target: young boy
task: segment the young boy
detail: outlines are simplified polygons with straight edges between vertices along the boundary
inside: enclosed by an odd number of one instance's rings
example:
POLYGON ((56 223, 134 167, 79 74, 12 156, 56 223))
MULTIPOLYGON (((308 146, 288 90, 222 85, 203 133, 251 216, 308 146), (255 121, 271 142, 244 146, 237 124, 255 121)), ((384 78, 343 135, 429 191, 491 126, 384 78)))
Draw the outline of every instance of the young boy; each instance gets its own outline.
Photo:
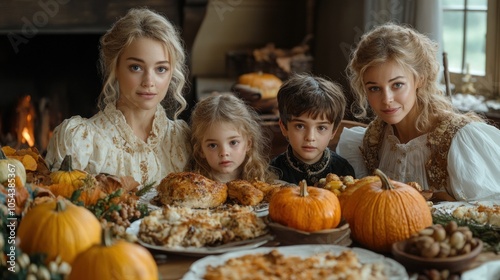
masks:
POLYGON ((301 180, 305 179, 310 187, 329 173, 333 173, 339 176, 354 175, 353 167, 343 158, 327 147, 333 137, 344 115, 346 103, 343 91, 338 84, 328 80, 308 74, 293 74, 281 87, 277 95, 280 118, 279 123, 282 133, 289 143, 286 151, 273 159, 270 165, 276 168, 280 179, 292 183, 298 184, 301 180))

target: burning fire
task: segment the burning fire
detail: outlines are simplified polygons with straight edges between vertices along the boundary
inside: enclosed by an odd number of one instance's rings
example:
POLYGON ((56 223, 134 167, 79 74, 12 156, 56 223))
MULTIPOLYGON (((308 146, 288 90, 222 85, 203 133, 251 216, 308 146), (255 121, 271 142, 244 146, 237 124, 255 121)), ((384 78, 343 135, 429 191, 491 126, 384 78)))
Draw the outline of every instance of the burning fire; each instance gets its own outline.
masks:
POLYGON ((28 95, 22 98, 17 108, 17 115, 18 125, 17 129, 18 133, 17 139, 19 143, 27 143, 30 147, 34 146, 35 142, 34 131, 34 118, 35 110, 33 105, 31 102, 31 97, 28 95))
POLYGON ((25 141, 26 142, 27 142, 30 147, 34 146, 34 139, 33 139, 28 131, 28 128, 25 127, 22 132, 22 135, 25 141))

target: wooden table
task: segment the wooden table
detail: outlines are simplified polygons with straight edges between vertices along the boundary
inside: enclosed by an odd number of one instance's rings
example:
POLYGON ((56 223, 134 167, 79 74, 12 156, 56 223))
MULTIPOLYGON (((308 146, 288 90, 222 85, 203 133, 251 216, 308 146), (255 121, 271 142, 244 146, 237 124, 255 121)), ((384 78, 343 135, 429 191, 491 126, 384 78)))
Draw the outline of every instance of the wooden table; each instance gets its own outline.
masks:
MULTIPOLYGON (((202 257, 192 257, 182 256, 170 254, 167 257, 164 253, 152 251, 153 255, 154 255, 157 262, 160 276, 160 280, 177 280, 182 278, 184 274, 188 272, 190 267, 192 263, 201 258, 202 257)), ((492 252, 482 252, 471 265, 469 269, 474 268, 488 261, 496 260, 500 260, 500 255, 496 254, 492 252)), ((412 277, 412 279, 416 279, 416 277, 412 277)))
POLYGON ((168 255, 165 259, 164 255, 160 255, 156 254, 155 258, 157 261, 160 276, 160 280, 174 280, 181 279, 186 272, 188 272, 190 267, 192 263, 201 257, 192 257, 173 255, 168 255), (157 258, 160 257, 160 259, 157 258))

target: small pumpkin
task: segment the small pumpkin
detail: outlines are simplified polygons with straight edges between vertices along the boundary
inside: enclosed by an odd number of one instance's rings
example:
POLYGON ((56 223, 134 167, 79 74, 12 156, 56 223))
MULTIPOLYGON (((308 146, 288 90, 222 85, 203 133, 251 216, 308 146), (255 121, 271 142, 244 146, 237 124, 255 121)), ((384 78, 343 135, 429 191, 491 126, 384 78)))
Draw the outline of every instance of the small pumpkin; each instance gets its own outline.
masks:
POLYGON ((72 184, 66 182, 60 183, 55 183, 47 187, 54 196, 61 196, 70 199, 73 195, 75 191, 79 190, 79 195, 76 200, 80 201, 86 206, 92 205, 96 204, 98 199, 106 196, 106 193, 103 192, 95 179, 91 174, 87 174, 85 179, 83 179, 84 184, 80 187, 77 187, 72 184))
POLYGON ((430 208, 421 194, 414 188, 404 183, 391 180, 381 171, 377 169, 374 174, 380 178, 380 181, 376 181, 361 187, 352 193, 347 204, 343 210, 344 217, 351 227, 351 235, 354 240, 369 249, 377 252, 386 253, 390 252, 393 243, 409 238, 412 234, 432 225, 432 217, 430 208))
POLYGON ((139 245, 122 240, 118 240, 114 244, 111 240, 109 229, 103 230, 102 244, 98 244, 91 247, 78 255, 73 262, 71 272, 68 278, 69 280, 92 279, 127 280, 134 280, 138 279, 145 280, 155 280, 159 279, 158 269, 154 259, 148 250, 139 245))
POLYGON ((13 180, 15 176, 19 177, 23 187, 26 185, 26 170, 22 162, 16 159, 9 158, 5 155, 4 151, 0 147, 0 183, 3 183, 9 181, 9 179, 13 180))
POLYGON ((20 222, 17 234, 20 239, 20 248, 28 254, 43 253, 47 254, 47 262, 55 260, 57 256, 61 256, 61 260, 71 264, 75 256, 92 245, 101 243, 101 225, 93 213, 83 207, 77 206, 65 199, 61 198, 54 201, 40 204, 29 210, 20 222))
POLYGON ((72 164, 72 159, 71 155, 66 155, 62 162, 60 167, 58 171, 51 172, 50 177, 53 183, 63 183, 70 184, 77 188, 83 186, 85 178, 87 177, 88 173, 82 170, 73 169, 72 164))
POLYGON ((283 188, 273 195, 269 203, 269 218, 273 221, 292 228, 308 232, 312 232, 327 229, 333 229, 340 223, 341 217, 341 211, 339 202, 337 196, 332 192, 328 190, 307 185, 306 181, 301 181, 298 187, 283 188))
POLYGON ((47 187, 49 191, 57 197, 57 196, 61 196, 65 198, 70 198, 73 193, 77 188, 71 184, 65 183, 55 183, 47 187))

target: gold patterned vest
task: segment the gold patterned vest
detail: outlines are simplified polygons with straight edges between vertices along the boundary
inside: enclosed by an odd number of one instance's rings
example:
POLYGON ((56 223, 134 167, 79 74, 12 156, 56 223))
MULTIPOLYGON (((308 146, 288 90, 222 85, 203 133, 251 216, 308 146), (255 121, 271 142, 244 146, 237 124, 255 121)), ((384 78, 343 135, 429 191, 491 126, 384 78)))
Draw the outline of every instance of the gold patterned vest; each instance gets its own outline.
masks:
MULTIPOLYGON (((429 187, 433 190, 444 190, 447 184, 448 177, 447 164, 447 159, 452 139, 461 128, 471 122, 470 120, 459 119, 450 117, 441 120, 436 128, 428 134, 426 146, 431 150, 431 156, 425 166, 429 187)), ((384 135, 385 128, 387 124, 377 117, 375 120, 371 122, 367 129, 363 139, 363 147, 360 148, 362 154, 367 168, 372 173, 379 165, 379 160, 378 155, 384 135)))

